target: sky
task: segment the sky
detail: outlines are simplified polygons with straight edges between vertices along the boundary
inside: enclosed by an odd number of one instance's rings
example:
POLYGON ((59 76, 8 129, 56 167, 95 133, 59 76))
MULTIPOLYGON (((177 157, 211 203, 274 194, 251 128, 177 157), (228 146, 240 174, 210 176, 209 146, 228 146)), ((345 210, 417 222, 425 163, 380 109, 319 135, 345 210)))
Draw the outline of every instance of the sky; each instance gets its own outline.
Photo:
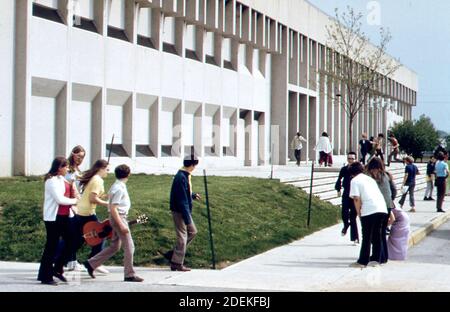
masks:
POLYGON ((358 0, 307 0, 326 13, 333 16, 336 6, 341 12, 345 11, 347 6, 353 7, 357 11, 363 13, 363 30, 370 37, 372 42, 377 43, 379 39, 378 30, 380 26, 390 29, 392 38, 387 50, 390 55, 400 59, 400 62, 417 73, 419 81, 417 104, 413 109, 413 118, 416 119, 423 114, 430 117, 437 130, 450 132, 450 5, 450 0, 380 0, 376 1, 358 0))

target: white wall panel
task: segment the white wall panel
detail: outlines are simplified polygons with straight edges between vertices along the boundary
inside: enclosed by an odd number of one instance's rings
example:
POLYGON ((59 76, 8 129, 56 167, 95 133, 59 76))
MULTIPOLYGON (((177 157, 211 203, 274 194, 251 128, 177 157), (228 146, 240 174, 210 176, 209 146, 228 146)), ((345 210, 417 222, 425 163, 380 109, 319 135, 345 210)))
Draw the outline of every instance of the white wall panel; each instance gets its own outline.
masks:
POLYGON ((221 129, 221 142, 223 146, 230 146, 230 141, 231 143, 230 136, 230 119, 228 118, 222 118, 221 129))
POLYGON ((151 120, 150 115, 150 110, 148 109, 137 108, 134 122, 135 124, 136 135, 135 140, 136 140, 136 144, 143 144, 141 145, 147 144, 147 146, 150 142, 150 123, 149 121, 151 120))
POLYGON ((204 144, 204 146, 210 146, 214 145, 213 138, 213 116, 204 116, 203 119, 204 117, 202 132, 202 140, 204 144))
POLYGON ((152 16, 152 12, 150 8, 141 8, 139 11, 139 23, 138 34, 147 37, 151 37, 151 30, 152 16))
POLYGON ((14 11, 15 1, 0 1, 0 83, 1 89, 0 114, 0 133, 2 133, 2 148, 0 148, 0 176, 8 176, 12 174, 13 124, 14 117, 13 112, 14 90, 14 38, 14 14, 9 13, 14 11))
POLYGON ((74 9, 74 14, 80 16, 84 17, 91 20, 94 20, 94 2, 97 0, 75 0, 73 1, 74 9))
MULTIPOLYGON (((55 98, 32 96, 30 108, 30 130, 31 128, 30 135, 29 155, 30 173, 33 175, 41 175, 45 173, 50 169, 51 163, 55 156, 55 135, 56 131, 55 126, 55 98)), ((59 155, 63 157, 67 155, 59 155)))
POLYGON ((214 32, 208 32, 207 31, 204 45, 205 49, 205 54, 210 56, 214 56, 214 32))
POLYGON ((114 144, 123 144, 123 107, 114 105, 106 105, 105 112, 106 117, 105 120, 105 132, 104 137, 109 141, 114 133, 114 144))
POLYGON ((190 50, 195 51, 196 49, 196 26, 194 25, 186 25, 185 41, 185 48, 190 50))
MULTIPOLYGON (((92 104, 89 102, 76 101, 72 101, 70 109, 69 121, 68 126, 68 148, 71 149, 76 145, 80 145, 84 147, 87 151, 91 151, 92 123, 92 104)), ((86 159, 90 158, 89 154, 86 159)))
POLYGON ((194 115, 192 114, 184 114, 182 130, 183 141, 184 145, 194 145, 194 115))
POLYGON ((163 42, 169 43, 174 45, 175 43, 175 18, 173 17, 165 17, 164 19, 163 32, 163 42))
POLYGON ((160 135, 161 145, 172 145, 173 127, 173 112, 162 111, 158 114, 160 114, 160 126, 162 131, 160 131, 160 135))
POLYGON ((109 0, 109 8, 108 21, 108 25, 118 28, 123 29, 125 28, 125 1, 127 0, 109 0))

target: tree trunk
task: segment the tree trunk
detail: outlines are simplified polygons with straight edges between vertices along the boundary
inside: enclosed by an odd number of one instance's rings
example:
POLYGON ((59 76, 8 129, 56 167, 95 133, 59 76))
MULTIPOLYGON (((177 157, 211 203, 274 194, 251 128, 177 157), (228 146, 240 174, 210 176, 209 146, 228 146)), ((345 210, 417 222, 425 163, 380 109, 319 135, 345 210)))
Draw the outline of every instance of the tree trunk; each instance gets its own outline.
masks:
POLYGON ((348 127, 349 125, 348 132, 349 136, 348 141, 349 144, 348 145, 347 154, 352 151, 353 152, 354 152, 353 147, 353 141, 352 139, 353 129, 352 125, 353 126, 354 119, 355 118, 349 117, 349 122, 348 127))

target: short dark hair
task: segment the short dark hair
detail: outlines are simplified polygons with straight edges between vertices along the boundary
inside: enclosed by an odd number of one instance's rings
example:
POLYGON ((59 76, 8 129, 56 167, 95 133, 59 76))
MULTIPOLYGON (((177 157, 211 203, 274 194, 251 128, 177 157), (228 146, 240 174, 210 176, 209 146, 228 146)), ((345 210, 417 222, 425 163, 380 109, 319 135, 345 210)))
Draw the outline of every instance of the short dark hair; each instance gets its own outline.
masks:
POLYGON ((349 151, 347 155, 352 155, 356 156, 356 153, 352 151, 350 151, 350 153, 349 151))
POLYGON ((437 157, 438 160, 443 161, 445 159, 444 154, 443 152, 438 152, 437 157))
POLYGON ((357 162, 352 163, 349 168, 349 172, 350 176, 357 176, 359 174, 364 172, 364 168, 362 164, 360 162, 356 161, 357 162))
POLYGON ((187 167, 194 166, 198 165, 199 161, 195 156, 196 155, 193 155, 186 157, 183 162, 184 167, 187 167))
POLYGON ((115 174, 116 178, 120 180, 121 179, 127 178, 130 174, 130 167, 125 164, 124 164, 117 166, 115 169, 115 174))

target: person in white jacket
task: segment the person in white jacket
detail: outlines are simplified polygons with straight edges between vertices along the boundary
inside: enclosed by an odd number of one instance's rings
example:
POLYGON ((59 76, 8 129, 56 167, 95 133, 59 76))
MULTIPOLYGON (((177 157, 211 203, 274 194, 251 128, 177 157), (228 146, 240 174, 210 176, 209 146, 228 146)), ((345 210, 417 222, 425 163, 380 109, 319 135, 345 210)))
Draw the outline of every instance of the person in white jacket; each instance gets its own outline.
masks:
POLYGON ((332 164, 332 160, 331 156, 333 149, 329 138, 327 133, 323 132, 315 148, 318 153, 319 151, 319 163, 320 167, 324 162, 325 166, 325 167, 333 165, 332 164))
POLYGON ((38 279, 42 284, 53 285, 57 285, 53 278, 53 275, 64 282, 67 282, 63 274, 63 267, 70 257, 71 245, 72 242, 70 233, 69 220, 69 215, 70 205, 77 205, 77 198, 70 198, 75 194, 71 184, 63 177, 67 174, 68 164, 67 158, 62 157, 58 157, 53 160, 50 170, 45 177, 45 189, 43 213, 43 218, 47 232, 46 242, 42 257, 38 275, 38 279), (66 243, 62 256, 57 258, 55 263, 55 253, 60 237, 64 239, 66 243))

